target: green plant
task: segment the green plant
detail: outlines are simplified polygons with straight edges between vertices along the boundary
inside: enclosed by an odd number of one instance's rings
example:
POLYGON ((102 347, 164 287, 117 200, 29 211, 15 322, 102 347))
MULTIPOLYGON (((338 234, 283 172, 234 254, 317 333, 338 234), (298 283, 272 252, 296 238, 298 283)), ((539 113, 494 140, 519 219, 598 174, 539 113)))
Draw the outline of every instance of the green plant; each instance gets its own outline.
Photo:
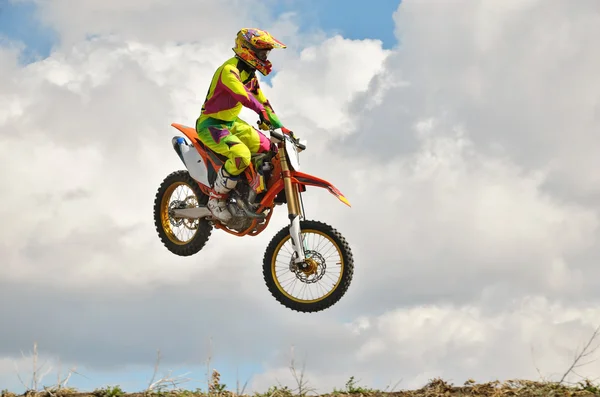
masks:
POLYGON ((257 397, 292 397, 293 393, 291 389, 287 386, 277 387, 279 386, 271 386, 266 392, 262 393, 255 392, 254 396, 257 397))
POLYGON ((345 385, 345 389, 340 390, 335 388, 333 394, 359 394, 372 393, 376 391, 376 390, 357 385, 356 381, 354 376, 351 376, 345 385))
POLYGON ((107 386, 107 387, 94 390, 93 395, 97 397, 120 397, 126 394, 125 393, 118 384, 117 386, 107 386))
POLYGON ((587 379, 583 380, 585 381, 578 382, 579 388, 580 390, 593 393, 597 395, 600 395, 600 386, 592 383, 587 379))

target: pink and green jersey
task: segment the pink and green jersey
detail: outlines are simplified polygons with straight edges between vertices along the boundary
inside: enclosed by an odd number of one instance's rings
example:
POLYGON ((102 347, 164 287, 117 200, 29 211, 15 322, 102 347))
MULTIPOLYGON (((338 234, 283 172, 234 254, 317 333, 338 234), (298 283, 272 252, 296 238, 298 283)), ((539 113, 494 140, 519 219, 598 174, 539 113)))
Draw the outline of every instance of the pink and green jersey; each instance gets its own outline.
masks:
POLYGON ((234 56, 225 62, 217 69, 212 79, 198 122, 201 123, 209 118, 230 122, 235 121, 244 106, 253 110, 259 115, 264 108, 267 113, 272 124, 275 128, 282 128, 281 123, 261 89, 256 75, 252 76, 244 69, 241 73, 237 66, 239 59, 234 56))

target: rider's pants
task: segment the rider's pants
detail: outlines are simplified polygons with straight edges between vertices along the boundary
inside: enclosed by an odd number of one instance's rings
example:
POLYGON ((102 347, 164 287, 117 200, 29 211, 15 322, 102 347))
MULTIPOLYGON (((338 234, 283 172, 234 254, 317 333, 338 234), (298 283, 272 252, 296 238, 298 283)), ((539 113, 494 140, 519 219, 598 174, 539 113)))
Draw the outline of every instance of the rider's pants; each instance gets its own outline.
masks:
POLYGON ((270 140, 263 134, 241 119, 237 118, 233 121, 227 121, 208 118, 202 121, 199 117, 196 124, 196 129, 199 138, 208 148, 221 155, 227 157, 224 167, 229 174, 235 176, 241 174, 250 163, 251 154, 270 150, 270 140))

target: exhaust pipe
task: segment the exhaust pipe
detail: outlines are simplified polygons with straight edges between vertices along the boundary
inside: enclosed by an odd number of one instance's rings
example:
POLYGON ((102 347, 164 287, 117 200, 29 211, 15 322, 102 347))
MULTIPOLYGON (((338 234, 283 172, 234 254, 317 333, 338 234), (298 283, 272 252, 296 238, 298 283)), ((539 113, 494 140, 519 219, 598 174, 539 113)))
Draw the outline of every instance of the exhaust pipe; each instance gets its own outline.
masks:
POLYGON ((172 145, 177 154, 185 166, 186 164, 183 157, 183 152, 189 150, 189 147, 186 141, 183 137, 179 136, 174 136, 172 139, 172 145))

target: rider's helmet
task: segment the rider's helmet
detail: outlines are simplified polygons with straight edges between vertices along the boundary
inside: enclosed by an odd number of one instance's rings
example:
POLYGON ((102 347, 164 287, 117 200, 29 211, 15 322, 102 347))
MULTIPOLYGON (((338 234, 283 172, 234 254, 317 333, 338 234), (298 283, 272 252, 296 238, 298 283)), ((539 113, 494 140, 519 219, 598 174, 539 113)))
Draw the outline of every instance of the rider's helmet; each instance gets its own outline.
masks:
POLYGON ((239 58, 249 65, 257 70, 265 76, 271 72, 272 63, 267 59, 270 50, 278 48, 286 48, 286 46, 272 36, 266 31, 254 28, 242 28, 237 34, 233 50, 239 58))

